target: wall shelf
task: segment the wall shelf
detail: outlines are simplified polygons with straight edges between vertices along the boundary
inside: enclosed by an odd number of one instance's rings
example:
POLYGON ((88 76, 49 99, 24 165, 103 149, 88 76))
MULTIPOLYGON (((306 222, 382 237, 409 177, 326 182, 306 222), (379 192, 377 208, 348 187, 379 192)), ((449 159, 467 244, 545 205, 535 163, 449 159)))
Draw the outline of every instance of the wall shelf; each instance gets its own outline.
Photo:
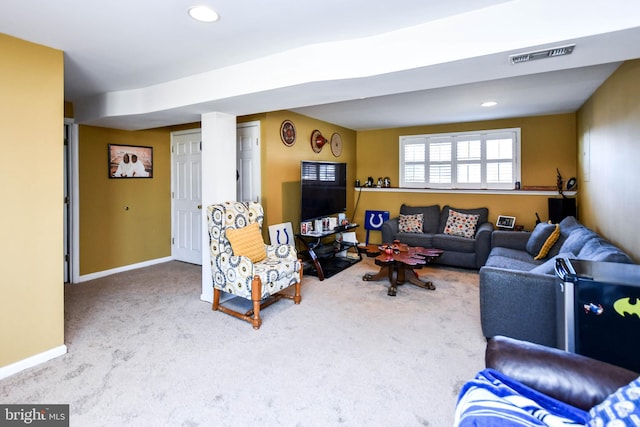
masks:
MULTIPOLYGON (((527 190, 501 190, 489 189, 485 190, 481 189, 434 189, 430 188, 424 189, 412 188, 382 187, 355 187, 354 191, 373 192, 411 193, 430 193, 453 194, 476 194, 497 195, 520 196, 560 196, 557 191, 527 190)), ((564 196, 574 197, 577 193, 577 191, 563 191, 564 196)))

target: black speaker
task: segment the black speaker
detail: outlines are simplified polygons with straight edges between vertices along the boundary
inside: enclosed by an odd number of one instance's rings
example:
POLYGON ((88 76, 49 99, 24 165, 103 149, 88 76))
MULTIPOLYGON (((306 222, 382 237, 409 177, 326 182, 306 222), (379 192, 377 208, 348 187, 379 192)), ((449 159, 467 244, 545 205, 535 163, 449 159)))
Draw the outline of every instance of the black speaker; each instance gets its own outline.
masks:
POLYGON ((548 206, 549 220, 553 223, 559 223, 563 219, 568 216, 572 216, 577 217, 576 200, 575 198, 562 197, 560 198, 548 198, 548 206))

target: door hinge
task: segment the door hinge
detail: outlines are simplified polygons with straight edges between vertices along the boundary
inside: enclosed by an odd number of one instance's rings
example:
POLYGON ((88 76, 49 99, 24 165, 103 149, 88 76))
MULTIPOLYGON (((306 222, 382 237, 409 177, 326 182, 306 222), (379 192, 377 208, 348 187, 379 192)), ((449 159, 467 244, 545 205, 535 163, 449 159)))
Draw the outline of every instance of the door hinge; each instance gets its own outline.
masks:
POLYGON ((174 245, 175 243, 175 241, 173 237, 171 239, 171 244, 174 245))
POLYGON ((64 258, 65 260, 65 262, 69 262, 69 254, 65 254, 64 258))

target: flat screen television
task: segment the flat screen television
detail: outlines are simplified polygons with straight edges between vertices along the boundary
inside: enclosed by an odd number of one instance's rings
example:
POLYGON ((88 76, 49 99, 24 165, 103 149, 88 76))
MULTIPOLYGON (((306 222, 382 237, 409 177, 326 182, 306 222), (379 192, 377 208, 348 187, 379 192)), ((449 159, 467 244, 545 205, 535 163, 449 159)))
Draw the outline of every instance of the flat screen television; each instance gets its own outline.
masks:
POLYGON ((346 192, 346 163, 331 162, 325 161, 301 161, 301 221, 307 221, 318 218, 336 215, 336 214, 346 212, 347 205, 346 192))

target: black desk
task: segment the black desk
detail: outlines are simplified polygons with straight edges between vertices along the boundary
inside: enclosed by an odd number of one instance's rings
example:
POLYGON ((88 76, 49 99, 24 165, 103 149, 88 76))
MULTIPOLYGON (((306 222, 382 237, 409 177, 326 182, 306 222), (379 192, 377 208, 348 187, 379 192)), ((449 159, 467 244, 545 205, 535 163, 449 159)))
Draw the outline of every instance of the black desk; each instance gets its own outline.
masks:
POLYGON ((302 246, 301 254, 307 259, 308 263, 304 273, 317 276, 321 281, 341 271, 362 260, 362 257, 357 248, 357 242, 344 242, 341 238, 341 233, 355 230, 359 226, 356 224, 351 224, 345 228, 318 233, 304 234, 296 234, 296 237, 302 246), (349 257, 348 254, 352 250, 358 257, 349 257), (346 256, 337 256, 342 252, 346 252, 346 256), (330 237, 333 238, 328 242, 330 237))

